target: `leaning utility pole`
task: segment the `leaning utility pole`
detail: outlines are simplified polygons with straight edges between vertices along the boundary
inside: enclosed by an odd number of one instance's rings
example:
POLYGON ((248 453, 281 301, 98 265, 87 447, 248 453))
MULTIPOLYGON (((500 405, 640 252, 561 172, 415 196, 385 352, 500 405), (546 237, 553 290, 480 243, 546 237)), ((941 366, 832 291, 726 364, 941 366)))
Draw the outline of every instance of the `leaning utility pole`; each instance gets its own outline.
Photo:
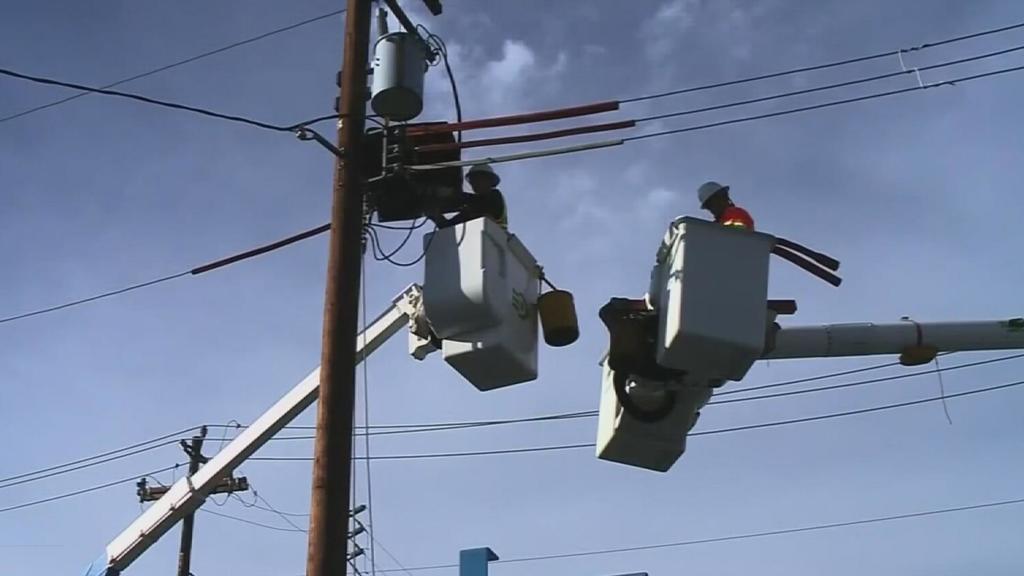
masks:
MULTIPOLYGON (((208 495, 217 494, 230 494, 249 490, 248 480, 244 477, 234 477, 229 471, 198 500, 198 504, 182 517, 182 527, 177 576, 190 576, 190 570, 194 523, 194 512, 208 495)), ((181 480, 190 487, 194 484, 192 480, 199 471, 201 466, 209 461, 202 453, 203 442, 207 435, 207 426, 202 426, 199 434, 192 437, 189 441, 181 440, 181 445, 189 459, 188 475, 181 480)), ((146 477, 137 482, 137 495, 141 503, 158 501, 173 489, 166 485, 150 486, 146 477)), ((121 572, 108 566, 102 574, 115 575, 121 572)))
MULTIPOLYGON (((177 576, 190 576, 190 568, 194 523, 194 513, 183 518, 177 576)), ((205 459, 202 455, 202 446, 208 429, 203 426, 199 435, 193 436, 189 442, 181 441, 182 446, 189 457, 189 466, 188 473, 190 477, 196 474, 205 459)))
POLYGON ((363 185, 360 178, 360 148, 365 125, 368 57, 372 0, 347 0, 343 63, 340 86, 338 144, 343 156, 336 159, 333 192, 323 331, 318 411, 312 482, 312 495, 307 564, 307 576, 342 576, 347 572, 347 552, 343 543, 347 541, 355 386, 355 376, 363 223, 363 185))

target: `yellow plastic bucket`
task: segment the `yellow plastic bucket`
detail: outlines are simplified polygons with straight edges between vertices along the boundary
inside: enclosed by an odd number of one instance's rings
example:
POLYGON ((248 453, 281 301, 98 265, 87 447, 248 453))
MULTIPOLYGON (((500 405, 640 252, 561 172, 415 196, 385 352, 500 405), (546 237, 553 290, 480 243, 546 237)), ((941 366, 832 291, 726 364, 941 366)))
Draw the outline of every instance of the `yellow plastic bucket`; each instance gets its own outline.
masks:
POLYGON ((537 304, 544 338, 546 343, 553 347, 560 347, 569 345, 575 342, 579 336, 579 329, 573 296, 570 292, 562 290, 553 290, 540 295, 537 304))

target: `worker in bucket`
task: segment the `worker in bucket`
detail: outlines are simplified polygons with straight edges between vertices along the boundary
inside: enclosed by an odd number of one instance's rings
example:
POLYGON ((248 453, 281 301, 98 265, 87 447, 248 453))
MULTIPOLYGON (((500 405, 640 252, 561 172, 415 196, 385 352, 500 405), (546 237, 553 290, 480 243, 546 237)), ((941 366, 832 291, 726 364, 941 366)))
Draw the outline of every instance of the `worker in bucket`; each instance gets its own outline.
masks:
POLYGON ((500 182, 500 176, 487 164, 479 164, 471 167, 466 174, 465 178, 473 193, 461 193, 462 205, 458 213, 449 219, 436 214, 433 219, 439 228, 446 228, 467 222, 482 217, 489 217, 507 231, 508 226, 506 205, 503 195, 497 187, 500 182))
MULTIPOLYGON (((729 187, 714 181, 707 181, 698 188, 698 197, 701 207, 709 211, 715 217, 715 222, 725 226, 754 231, 754 221, 747 211, 735 205, 729 195, 729 187)), ((673 221, 658 250, 655 263, 662 261, 667 255, 675 239, 678 223, 682 221, 682 216, 673 221)), ((657 275, 658 269, 657 265, 652 269, 649 289, 644 299, 648 306, 653 310, 658 304, 656 300, 660 290, 660 279, 657 275)))
POLYGON ((729 187, 713 181, 709 181, 701 185, 698 190, 698 197, 702 208, 708 210, 714 217, 716 222, 725 226, 735 227, 754 231, 754 221, 747 211, 735 205, 729 195, 729 187))

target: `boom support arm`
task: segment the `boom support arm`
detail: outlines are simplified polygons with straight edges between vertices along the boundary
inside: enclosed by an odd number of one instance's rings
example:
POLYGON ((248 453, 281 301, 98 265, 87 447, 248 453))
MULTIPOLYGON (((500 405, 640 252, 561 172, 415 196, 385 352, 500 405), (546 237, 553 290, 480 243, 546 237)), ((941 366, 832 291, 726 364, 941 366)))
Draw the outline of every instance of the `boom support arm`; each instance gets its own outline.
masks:
MULTIPOLYGON (((129 527, 107 545, 106 552, 89 567, 85 576, 117 576, 179 521, 199 508, 213 489, 228 475, 307 408, 317 399, 319 390, 319 366, 219 452, 194 475, 182 478, 172 485, 165 494, 132 523, 129 527)), ((391 306, 357 337, 357 363, 361 361, 399 331, 413 315, 421 295, 421 287, 412 284, 395 298, 391 306)))
POLYGON ((924 346, 933 348, 936 352, 951 351, 1001 350, 1024 348, 1024 318, 1015 318, 1010 320, 961 322, 919 323, 909 320, 886 324, 858 323, 795 327, 784 327, 775 335, 775 348, 765 355, 764 359, 786 359, 900 354, 909 348, 924 346))

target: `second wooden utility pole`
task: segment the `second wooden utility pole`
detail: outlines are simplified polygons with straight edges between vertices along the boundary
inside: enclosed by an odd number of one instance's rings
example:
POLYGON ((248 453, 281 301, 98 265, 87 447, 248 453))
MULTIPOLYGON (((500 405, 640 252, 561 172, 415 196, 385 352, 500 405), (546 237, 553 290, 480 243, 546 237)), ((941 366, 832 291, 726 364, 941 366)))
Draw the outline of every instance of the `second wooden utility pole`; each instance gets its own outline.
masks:
MULTIPOLYGON (((182 526, 177 576, 191 576, 190 569, 195 514, 191 513, 182 520, 182 526)), ((194 476, 206 459, 202 455, 202 450, 204 439, 207 433, 207 428, 203 426, 199 435, 193 436, 189 443, 182 440, 181 444, 189 458, 189 464, 188 475, 194 476)))
POLYGON ((307 576, 341 576, 347 573, 347 551, 344 544, 348 539, 349 501, 355 390, 356 342, 362 250, 363 216, 363 186, 360 173, 360 149, 365 125, 368 58, 372 0, 348 0, 346 18, 339 106, 338 146, 344 157, 336 159, 334 179, 324 315, 317 427, 314 456, 307 564, 307 576))

